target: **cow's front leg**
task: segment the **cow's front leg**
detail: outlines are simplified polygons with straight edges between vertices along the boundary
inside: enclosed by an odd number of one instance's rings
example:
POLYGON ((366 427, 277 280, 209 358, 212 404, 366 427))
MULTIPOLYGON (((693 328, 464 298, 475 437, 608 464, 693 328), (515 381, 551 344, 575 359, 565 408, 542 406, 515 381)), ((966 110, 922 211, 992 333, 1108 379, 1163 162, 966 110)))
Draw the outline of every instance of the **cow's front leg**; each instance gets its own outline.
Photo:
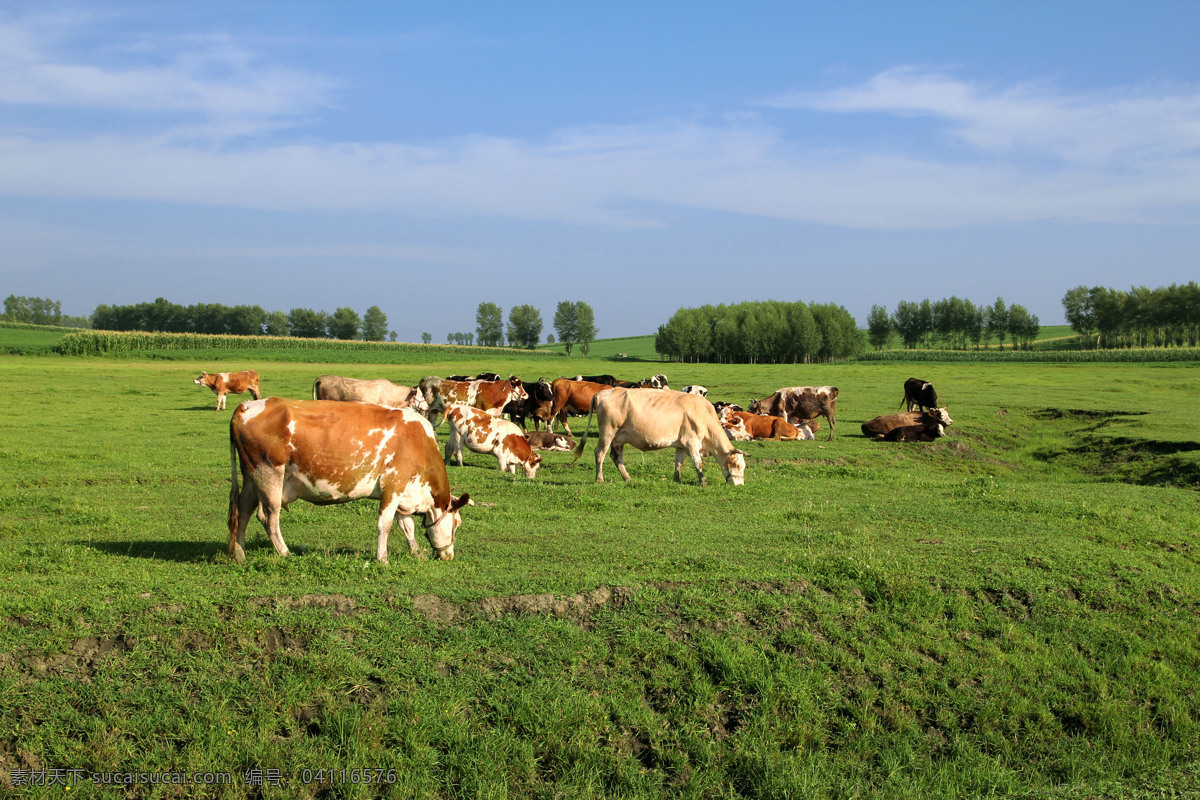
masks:
POLYGON ((681 472, 684 461, 690 455, 698 474, 700 485, 707 486, 706 479, 703 472, 703 466, 702 457, 699 450, 692 451, 680 448, 676 449, 674 481, 681 484, 681 472))
POLYGON ((378 531, 376 556, 378 561, 384 564, 389 564, 387 555, 389 534, 394 523, 398 504, 393 498, 386 497, 381 500, 380 513, 377 524, 378 531))
POLYGON ((423 558, 426 556, 417 543, 415 536, 415 526, 411 515, 406 514, 400 516, 396 523, 404 534, 409 546, 410 555, 416 558, 423 558))

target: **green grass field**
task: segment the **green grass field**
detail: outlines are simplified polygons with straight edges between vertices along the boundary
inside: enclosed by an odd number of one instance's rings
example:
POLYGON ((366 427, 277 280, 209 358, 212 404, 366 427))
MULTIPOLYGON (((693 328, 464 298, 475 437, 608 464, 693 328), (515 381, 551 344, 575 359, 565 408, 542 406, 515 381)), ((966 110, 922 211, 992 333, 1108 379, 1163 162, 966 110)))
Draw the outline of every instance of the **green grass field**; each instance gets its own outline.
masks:
POLYGON ((1190 365, 920 364, 956 419, 948 437, 927 445, 891 445, 862 438, 859 423, 897 408, 911 365, 753 366, 616 363, 594 350, 592 357, 516 356, 393 364, 283 363, 248 352, 241 359, 0 357, 0 380, 10 391, 8 431, 0 443, 0 794, 17 797, 540 798, 1150 798, 1200 795, 1200 535, 1197 367, 1190 365), (633 379, 664 370, 673 384, 704 383, 712 398, 744 402, 784 385, 833 384, 840 388, 836 437, 809 442, 749 443, 746 486, 671 482, 673 453, 626 453, 633 481, 595 484, 591 444, 579 461, 551 452, 535 481, 499 474, 494 458, 466 453, 466 466, 449 468, 453 490, 471 492, 453 563, 411 559, 394 533, 390 568, 373 562, 376 504, 293 505, 281 524, 293 556, 279 559, 253 522, 244 566, 226 557, 230 412, 214 413, 214 394, 191 383, 200 370, 257 368, 266 394, 307 398, 314 378, 327 372, 415 383, 422 375, 489 370, 526 376, 608 372, 633 379), (149 783, 149 773, 209 773, 223 782, 184 786, 149 783), (92 782, 131 771, 147 781, 119 788, 92 782))

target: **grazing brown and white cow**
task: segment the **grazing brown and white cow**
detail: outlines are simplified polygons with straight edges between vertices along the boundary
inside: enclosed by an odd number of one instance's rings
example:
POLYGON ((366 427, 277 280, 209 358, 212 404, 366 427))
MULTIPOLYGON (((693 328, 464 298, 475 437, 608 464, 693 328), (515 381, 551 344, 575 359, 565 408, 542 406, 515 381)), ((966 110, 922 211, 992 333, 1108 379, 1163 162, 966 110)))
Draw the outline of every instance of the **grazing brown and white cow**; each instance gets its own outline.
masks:
POLYGON ((224 410, 226 406, 226 394, 239 394, 249 392, 256 399, 260 399, 259 374, 253 370, 222 373, 211 373, 203 372, 194 380, 194 384, 210 387, 217 396, 217 402, 216 411, 224 410))
POLYGON ((424 528, 436 558, 450 561, 454 556, 455 533, 461 523, 460 508, 471 503, 468 494, 454 499, 432 427, 423 417, 410 409, 393 409, 373 404, 269 398, 244 402, 235 409, 230 425, 231 483, 228 518, 230 556, 243 563, 245 531, 251 515, 257 513, 279 555, 289 554, 278 524, 280 511, 299 498, 321 506, 363 499, 379 499, 377 560, 387 564, 387 540, 396 517, 413 556, 424 557, 414 535, 413 515, 422 515, 424 528), (239 465, 244 484, 238 488, 239 465))
POLYGON ((745 454, 733 446, 724 432, 710 403, 702 397, 668 390, 613 388, 594 394, 584 434, 575 450, 575 461, 583 453, 593 415, 597 417, 598 439, 596 450, 596 482, 603 482, 603 462, 610 448, 619 472, 626 481, 630 480, 623 458, 624 445, 629 444, 642 451, 676 448, 674 480, 680 483, 682 463, 687 456, 691 457, 702 485, 706 485, 702 462, 704 455, 716 456, 728 484, 743 485, 745 478, 745 454))
POLYGON ((930 409, 938 407, 938 399, 936 391, 931 383, 915 378, 908 378, 904 385, 904 397, 901 405, 907 412, 930 409))
POLYGON ((877 438, 884 436, 894 429, 907 426, 936 424, 945 427, 950 426, 953 422, 948 413, 946 408, 935 408, 924 412, 916 411, 878 416, 869 421, 862 424, 861 429, 864 436, 877 438))
POLYGON ((555 418, 567 434, 571 434, 567 420, 570 414, 582 415, 589 414, 593 397, 599 392, 611 388, 603 383, 559 377, 552 382, 553 400, 550 411, 550 423, 547 428, 552 430, 555 418))
POLYGON ((563 434, 558 434, 548 431, 535 430, 526 432, 525 436, 532 450, 571 452, 575 446, 575 440, 563 434))
POLYGON ((796 425, 823 415, 830 424, 829 439, 833 439, 838 393, 838 388, 830 386, 811 386, 809 387, 786 387, 778 390, 768 397, 760 400, 751 399, 747 409, 752 413, 781 417, 796 425))
POLYGON ((445 462, 450 465, 452 458, 456 458, 459 467, 463 466, 462 453, 463 445, 475 452, 496 455, 500 470, 516 474, 517 465, 522 466, 528 478, 534 478, 542 460, 540 455, 535 454, 521 430, 513 423, 464 404, 451 404, 445 412, 450 425, 450 434, 445 449, 445 462))
POLYGON ((394 408, 409 407, 412 401, 418 394, 414 387, 398 385, 385 379, 373 379, 367 380, 329 375, 325 375, 318 378, 313 385, 313 400, 353 401, 373 403, 394 408))
POLYGON ((450 381, 431 376, 422 379, 418 388, 427 406, 426 416, 435 427, 440 425, 446 410, 451 405, 457 403, 477 408, 497 417, 501 415, 505 406, 512 402, 525 400, 528 396, 520 379, 514 375, 506 381, 450 381))
POLYGON ((731 431, 738 435, 730 436, 738 441, 751 440, 772 440, 781 441, 812 440, 814 436, 809 424, 794 425, 779 417, 729 410, 720 417, 722 426, 727 432, 731 431))

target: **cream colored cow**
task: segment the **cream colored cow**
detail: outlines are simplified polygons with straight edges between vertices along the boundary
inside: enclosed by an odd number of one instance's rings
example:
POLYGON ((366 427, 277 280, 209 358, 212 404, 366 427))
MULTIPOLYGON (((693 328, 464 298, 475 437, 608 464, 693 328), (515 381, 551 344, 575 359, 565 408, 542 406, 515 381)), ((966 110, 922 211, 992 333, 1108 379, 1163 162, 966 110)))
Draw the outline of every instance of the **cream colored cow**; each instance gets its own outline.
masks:
POLYGON ((720 423, 712 404, 700 396, 667 390, 612 388, 598 393, 593 397, 584 434, 575 450, 575 460, 583 453, 593 415, 597 417, 598 439, 596 450, 596 481, 603 482, 603 462, 610 448, 619 472, 626 481, 630 478, 623 461, 623 450, 626 443, 642 451, 672 448, 676 450, 674 480, 680 483, 682 463, 690 455, 702 485, 707 484, 703 471, 702 458, 707 455, 715 456, 729 484, 743 485, 745 477, 745 454, 731 444, 720 423))

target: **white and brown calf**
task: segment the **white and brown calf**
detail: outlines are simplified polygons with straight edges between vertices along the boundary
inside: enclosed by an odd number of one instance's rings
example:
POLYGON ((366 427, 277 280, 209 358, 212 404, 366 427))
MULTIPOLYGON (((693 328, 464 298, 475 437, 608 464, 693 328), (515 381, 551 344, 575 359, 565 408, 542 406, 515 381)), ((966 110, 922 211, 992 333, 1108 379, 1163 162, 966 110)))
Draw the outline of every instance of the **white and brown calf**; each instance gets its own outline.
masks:
POLYGON ((475 452, 495 455, 500 469, 515 474, 519 464, 528 478, 534 478, 542 460, 541 456, 534 453, 521 429, 513 423, 464 404, 452 404, 447 407, 445 415, 450 424, 450 434, 445 449, 445 462, 450 465, 453 457, 459 466, 463 465, 462 450, 464 446, 475 452))

